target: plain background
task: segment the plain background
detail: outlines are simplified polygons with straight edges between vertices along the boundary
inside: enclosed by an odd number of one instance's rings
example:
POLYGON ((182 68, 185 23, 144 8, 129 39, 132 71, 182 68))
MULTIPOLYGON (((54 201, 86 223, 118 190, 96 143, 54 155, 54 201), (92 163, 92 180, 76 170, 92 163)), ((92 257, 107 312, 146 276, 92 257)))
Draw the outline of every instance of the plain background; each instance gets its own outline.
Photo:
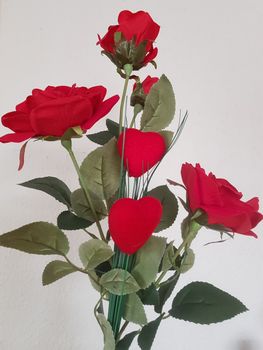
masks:
MULTIPOLYGON (((115 72, 115 68, 108 59, 100 55, 100 47, 96 47, 97 33, 104 34, 108 25, 116 23, 118 12, 123 9, 148 11, 161 26, 161 31, 156 44, 159 49, 157 72, 150 66, 140 71, 141 76, 166 74, 173 83, 176 95, 178 110, 189 110, 190 116, 186 127, 176 146, 165 160, 153 182, 153 186, 166 183, 166 177, 180 181, 180 167, 183 162, 200 162, 203 167, 221 177, 225 177, 244 193, 244 198, 248 199, 256 195, 263 200, 262 135, 263 130, 262 111, 263 4, 261 0, 231 0, 145 1, 30 0, 2 0, 0 16, 0 115, 10 111, 36 87, 43 88, 48 85, 70 85, 74 83, 86 86, 101 84, 107 86, 109 95, 121 92, 123 82, 115 72)), ((67 277, 47 287, 41 286, 41 273, 52 257, 35 256, 0 248, 0 350, 52 349, 57 350, 71 350, 102 349, 102 336, 92 312, 98 296, 85 277, 77 273, 67 277)), ((194 280, 207 281, 229 292, 244 302, 250 311, 221 324, 202 326, 171 319, 162 323, 152 349, 263 350, 263 282, 262 267, 263 245, 261 223, 256 230, 259 236, 258 240, 238 235, 224 243, 204 246, 205 243, 219 239, 217 233, 203 228, 193 246, 196 254, 195 267, 181 278, 178 288, 194 280)), ((24 181, 41 176, 53 175, 63 179, 72 190, 79 186, 70 161, 59 143, 31 142, 28 146, 25 166, 21 173, 17 171, 19 144, 0 144, 0 157, 1 233, 6 232, 30 222, 39 220, 55 222, 57 215, 65 208, 50 197, 40 192, 23 188, 15 185, 24 181)), ((71 257, 78 264, 77 247, 87 238, 82 232, 69 232, 69 236, 72 246, 71 257)), ((84 138, 74 143, 77 156, 80 161, 94 146, 84 138)), ((163 234, 180 243, 179 222, 163 234)), ((111 113, 111 118, 117 120, 118 108, 111 113)), ((103 129, 105 121, 101 121, 94 130, 103 129)), ((0 126, 1 135, 8 131, 0 126)), ((186 214, 181 208, 180 219, 186 214)), ((154 317, 149 309, 149 319, 154 317)), ((132 349, 139 349, 135 342, 132 349)), ((179 194, 178 189, 171 189, 179 194)))

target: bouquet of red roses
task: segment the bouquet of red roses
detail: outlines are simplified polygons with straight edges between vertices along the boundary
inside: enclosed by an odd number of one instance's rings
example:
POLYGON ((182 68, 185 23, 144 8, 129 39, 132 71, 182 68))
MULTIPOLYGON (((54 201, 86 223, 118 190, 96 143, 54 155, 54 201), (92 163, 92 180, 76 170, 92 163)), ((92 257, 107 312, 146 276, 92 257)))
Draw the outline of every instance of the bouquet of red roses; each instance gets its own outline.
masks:
POLYGON ((146 350, 151 348, 160 323, 170 317, 201 324, 221 322, 247 310, 239 300, 206 282, 192 282, 174 294, 179 277, 192 267, 195 257, 191 244, 202 227, 219 231, 221 235, 240 234, 257 237, 252 230, 263 218, 259 211, 258 197, 243 202, 243 194, 226 180, 207 172, 199 165, 183 164, 181 170, 182 182, 171 180, 155 188, 150 188, 151 180, 166 154, 172 149, 181 133, 187 118, 187 113, 179 117, 177 130, 166 130, 175 117, 175 96, 169 79, 163 74, 160 78, 148 76, 143 81, 137 73, 150 63, 156 68, 155 60, 158 51, 154 43, 160 28, 146 12, 141 11, 134 13, 126 10, 119 13, 118 24, 110 26, 106 34, 97 40, 104 53, 117 68, 117 73, 125 82, 120 102, 118 122, 106 118, 106 129, 97 133, 89 133, 92 126, 99 120, 107 115, 120 99, 118 95, 105 99, 107 89, 103 86, 86 87, 68 86, 49 86, 43 90, 37 89, 13 110, 2 117, 2 124, 14 132, 0 137, 0 143, 24 142, 20 150, 19 169, 23 168, 26 145, 30 140, 59 141, 71 159, 79 180, 79 188, 72 192, 64 182, 54 177, 40 177, 21 184, 22 186, 43 191, 62 203, 66 208, 58 215, 56 225, 48 222, 33 222, 0 236, 0 245, 33 254, 59 256, 45 267, 42 277, 43 285, 47 285, 75 272, 80 272, 89 277, 91 285, 100 293, 93 312, 104 334, 104 350, 124 350, 129 348, 136 337, 140 348, 146 350), (79 254, 83 266, 77 266, 68 258, 69 244, 66 234, 67 230, 84 230, 90 238, 79 246, 79 254), (173 225, 177 217, 179 204, 184 208, 186 216, 181 225, 182 243, 176 247, 173 240, 169 242, 161 232, 173 225), (80 165, 75 156, 72 143, 87 133, 87 141, 99 145, 95 150, 88 154, 80 165), (156 313, 155 319, 148 320, 144 305, 151 305, 156 313), (184 188, 185 198, 176 197, 176 186, 184 188), (133 82, 133 91, 128 101, 127 96, 129 82, 133 82), (133 108, 133 116, 128 115, 128 102, 133 108), (129 332, 127 327, 131 322, 136 328, 129 332), (108 224, 106 231, 101 223, 105 218, 108 224), (172 304, 167 309, 166 302, 173 296, 172 304))

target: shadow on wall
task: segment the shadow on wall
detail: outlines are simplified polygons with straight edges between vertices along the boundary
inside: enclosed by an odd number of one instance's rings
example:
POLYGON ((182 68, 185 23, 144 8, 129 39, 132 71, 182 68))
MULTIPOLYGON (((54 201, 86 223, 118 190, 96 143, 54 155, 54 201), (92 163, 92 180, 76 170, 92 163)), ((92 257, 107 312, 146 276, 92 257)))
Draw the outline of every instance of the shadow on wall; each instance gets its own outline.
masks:
POLYGON ((242 340, 240 341, 239 341, 236 348, 234 349, 237 350, 263 350, 261 349, 260 349, 260 345, 256 342, 253 340, 242 340))

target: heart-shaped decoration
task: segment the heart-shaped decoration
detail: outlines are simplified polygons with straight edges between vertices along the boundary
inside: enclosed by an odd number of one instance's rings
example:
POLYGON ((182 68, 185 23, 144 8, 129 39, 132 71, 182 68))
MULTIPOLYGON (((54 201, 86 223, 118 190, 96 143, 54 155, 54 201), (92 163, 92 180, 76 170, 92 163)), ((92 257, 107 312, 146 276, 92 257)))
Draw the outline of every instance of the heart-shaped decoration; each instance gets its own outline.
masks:
POLYGON ((121 251, 129 255, 134 253, 146 243, 160 222, 162 214, 162 205, 158 199, 151 197, 144 197, 138 200, 127 198, 123 198, 116 201, 111 208, 109 214, 109 231, 112 238, 115 243, 121 251))
POLYGON ((161 160, 164 155, 166 151, 166 145, 163 137, 159 133, 155 132, 143 132, 139 130, 130 128, 125 130, 120 136, 117 143, 118 151, 122 158, 123 149, 124 147, 124 164, 128 172, 129 176, 134 177, 139 177, 146 172, 161 160))

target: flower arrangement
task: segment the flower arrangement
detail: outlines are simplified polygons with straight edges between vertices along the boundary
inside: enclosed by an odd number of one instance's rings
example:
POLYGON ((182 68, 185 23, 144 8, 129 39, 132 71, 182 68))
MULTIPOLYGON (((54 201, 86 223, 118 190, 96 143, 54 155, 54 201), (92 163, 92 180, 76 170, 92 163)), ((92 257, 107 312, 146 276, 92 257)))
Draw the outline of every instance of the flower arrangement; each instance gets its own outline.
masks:
POLYGON ((247 310, 246 306, 233 296, 206 282, 192 282, 176 292, 177 280, 193 266, 195 256, 191 246, 200 229, 204 227, 219 231, 221 235, 242 235, 258 237, 253 230, 263 218, 259 210, 258 197, 244 201, 240 192, 225 179, 217 177, 211 173, 207 174, 199 164, 184 163, 181 169, 182 183, 171 180, 155 188, 150 188, 151 180, 166 154, 171 151, 182 131, 187 119, 187 112, 179 121, 177 131, 167 130, 175 115, 175 96, 169 79, 163 74, 160 78, 148 76, 142 81, 137 73, 150 63, 156 68, 155 58, 159 52, 154 43, 160 29, 148 13, 141 11, 134 13, 126 10, 119 13, 118 24, 110 26, 106 34, 98 39, 103 54, 109 58, 117 68, 117 73, 124 82, 124 87, 120 102, 119 122, 106 118, 107 129, 94 134, 90 130, 97 121, 108 115, 119 100, 118 94, 105 99, 107 89, 103 86, 88 87, 66 86, 49 86, 43 90, 37 89, 13 110, 2 117, 2 124, 14 132, 0 137, 0 143, 24 142, 20 150, 19 169, 23 168, 26 145, 31 139, 60 142, 71 159, 81 187, 72 192, 65 183, 54 177, 41 177, 20 184, 25 187, 43 191, 63 204, 66 208, 58 216, 56 225, 41 221, 28 224, 0 236, 0 246, 16 249, 30 254, 55 255, 60 258, 50 262, 44 269, 42 277, 43 285, 48 285, 74 272, 80 272, 89 277, 91 285, 100 293, 93 312, 104 334, 104 350, 124 350, 129 348, 136 337, 140 348, 146 350, 151 348, 160 323, 170 317, 201 324, 221 322, 247 310), (77 266, 68 258, 69 244, 66 234, 67 230, 83 230, 91 237, 79 246, 79 255, 83 266, 77 266), (182 243, 176 247, 173 241, 168 242, 163 231, 173 225, 177 217, 179 204, 185 210, 186 216, 181 225, 182 243), (89 141, 100 145, 86 157, 80 166, 73 151, 73 143, 86 134, 89 141), (133 109, 133 115, 129 117, 127 111, 127 88, 132 80, 133 89, 129 102, 133 109), (144 305, 151 305, 156 313, 155 319, 148 320, 144 305), (185 190, 185 199, 176 195, 177 185, 185 190), (103 230, 101 220, 107 220, 107 231, 103 230), (171 306, 167 311, 166 302, 173 297, 171 306), (135 330, 127 331, 130 323, 136 326, 135 330))

